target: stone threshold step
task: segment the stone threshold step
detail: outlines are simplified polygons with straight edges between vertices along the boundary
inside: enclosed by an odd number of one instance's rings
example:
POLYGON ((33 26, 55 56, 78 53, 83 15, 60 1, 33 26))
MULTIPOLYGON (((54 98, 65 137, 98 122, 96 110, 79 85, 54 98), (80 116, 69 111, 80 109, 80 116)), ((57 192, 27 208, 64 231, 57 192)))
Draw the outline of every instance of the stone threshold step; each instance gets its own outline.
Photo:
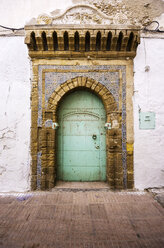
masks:
POLYGON ((54 191, 75 191, 73 192, 78 191, 106 191, 110 190, 110 189, 109 185, 105 182, 71 182, 57 181, 56 186, 51 190, 54 191))

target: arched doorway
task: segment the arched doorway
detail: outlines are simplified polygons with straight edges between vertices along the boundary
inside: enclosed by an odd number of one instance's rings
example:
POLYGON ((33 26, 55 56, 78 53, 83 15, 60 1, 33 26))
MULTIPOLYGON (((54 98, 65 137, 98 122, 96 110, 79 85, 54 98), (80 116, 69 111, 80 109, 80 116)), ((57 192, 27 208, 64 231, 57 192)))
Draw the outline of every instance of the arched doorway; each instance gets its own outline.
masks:
POLYGON ((56 149, 57 119, 56 111, 59 103, 63 96, 73 89, 81 87, 88 88, 100 97, 105 107, 106 113, 106 132, 106 151, 107 155, 106 170, 106 178, 110 187, 119 189, 126 188, 133 188, 133 144, 134 140, 133 135, 133 80, 133 59, 136 55, 136 51, 137 47, 140 42, 140 28, 133 26, 125 25, 124 28, 118 24, 112 26, 110 18, 94 8, 84 5, 73 6, 68 9, 60 16, 39 15, 37 20, 32 20, 25 28, 26 37, 25 42, 28 47, 29 53, 32 63, 31 116, 31 156, 32 160, 31 165, 31 187, 33 190, 38 189, 50 189, 54 187, 56 180, 57 163, 56 158, 57 153, 56 149), (82 18, 72 18, 72 14, 81 13, 82 18), (95 21, 94 16, 98 17, 95 21), (96 21, 100 19, 101 23, 96 21), (63 26, 66 22, 67 26, 63 26))
MULTIPOLYGON (((76 77, 66 81, 58 86, 53 92, 50 97, 45 111, 43 111, 43 118, 44 126, 41 131, 42 145, 41 163, 42 167, 41 183, 42 189, 47 188, 51 188, 54 186, 57 179, 57 171, 59 167, 57 159, 58 151, 57 152, 58 144, 58 132, 60 128, 58 125, 59 117, 57 113, 60 108, 67 97, 71 96, 71 101, 73 100, 72 93, 81 90, 89 92, 99 100, 105 109, 106 117, 103 121, 102 127, 104 132, 106 132, 105 145, 106 149, 106 176, 98 180, 106 180, 109 184, 111 188, 118 187, 122 187, 123 181, 122 153, 121 155, 122 150, 121 141, 122 141, 121 130, 121 112, 118 111, 118 106, 113 96, 109 90, 103 85, 95 80, 91 78, 83 77, 76 77), (105 123, 106 130, 103 128, 105 123), (113 128, 107 128, 108 125, 113 128)), ((100 117, 96 112, 93 116, 100 118, 100 117)), ((93 104, 91 100, 88 106, 92 107, 93 104)), ((100 145, 98 144, 94 146, 99 150, 100 145)), ((71 116, 69 112, 65 116, 71 116)), ((93 139, 94 141, 94 133, 92 133, 93 139)), ((69 105, 69 101, 66 105, 68 107, 69 105)), ((80 106, 84 107, 84 103, 80 106)), ((79 99, 79 96, 74 98, 79 99)), ((68 178, 64 179, 68 181, 68 178)), ((82 180, 88 180, 87 178, 82 180)))
POLYGON ((78 89, 63 98, 61 102, 57 113, 58 117, 59 128, 57 134, 57 179, 67 181, 106 181, 106 131, 104 127, 106 120, 106 114, 104 106, 100 98, 92 92, 87 90, 82 89, 78 89))

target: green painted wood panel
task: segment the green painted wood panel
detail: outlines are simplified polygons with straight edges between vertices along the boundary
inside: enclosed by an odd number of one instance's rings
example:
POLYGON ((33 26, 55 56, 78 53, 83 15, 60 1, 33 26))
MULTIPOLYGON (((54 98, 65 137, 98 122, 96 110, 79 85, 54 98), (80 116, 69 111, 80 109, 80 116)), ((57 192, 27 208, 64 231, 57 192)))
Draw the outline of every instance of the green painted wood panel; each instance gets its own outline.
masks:
POLYGON ((57 132, 57 174, 58 180, 71 181, 106 181, 106 132, 104 126, 106 119, 106 115, 103 103, 96 95, 88 91, 83 90, 79 90, 72 93, 65 97, 63 101, 60 105, 58 112, 58 116, 59 128, 57 132), (96 135, 96 139, 93 139, 93 135, 96 135))

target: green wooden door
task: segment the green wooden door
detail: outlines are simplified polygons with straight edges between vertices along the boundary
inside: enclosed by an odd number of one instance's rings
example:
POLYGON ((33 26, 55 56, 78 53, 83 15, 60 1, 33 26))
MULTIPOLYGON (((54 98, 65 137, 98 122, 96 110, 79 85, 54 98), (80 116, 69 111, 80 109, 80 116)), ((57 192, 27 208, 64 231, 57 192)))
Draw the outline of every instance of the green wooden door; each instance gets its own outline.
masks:
POLYGON ((88 91, 83 90, 79 90, 72 93, 65 98, 64 99, 59 108, 58 117, 59 126, 57 138, 58 139, 57 146, 57 174, 58 180, 71 181, 106 181, 106 141, 105 137, 106 133, 104 126, 106 119, 106 115, 103 103, 101 101, 96 95, 88 91))

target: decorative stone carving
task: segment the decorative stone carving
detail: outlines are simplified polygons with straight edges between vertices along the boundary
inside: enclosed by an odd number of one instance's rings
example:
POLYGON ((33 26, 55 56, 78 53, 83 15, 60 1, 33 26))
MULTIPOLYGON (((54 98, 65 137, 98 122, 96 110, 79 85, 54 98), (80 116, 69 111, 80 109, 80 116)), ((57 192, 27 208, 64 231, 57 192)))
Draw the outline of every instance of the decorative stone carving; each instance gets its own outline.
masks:
POLYGON ((112 19, 107 16, 99 11, 95 8, 91 6, 87 5, 76 5, 66 10, 62 15, 55 17, 53 17, 53 24, 110 24, 112 23, 112 19))
MULTIPOLYGON (((121 58, 125 57, 132 58, 136 55, 136 49, 139 43, 139 31, 138 27, 129 25, 126 14, 117 13, 115 16, 109 17, 92 6, 88 5, 75 5, 64 12, 63 14, 57 15, 56 12, 51 12, 51 16, 44 14, 40 15, 36 20, 34 19, 32 23, 25 26, 26 35, 25 42, 28 45, 30 57, 36 58, 51 57, 56 57, 60 56, 68 58, 73 56, 77 57, 77 51, 79 57, 85 57, 90 58, 89 52, 96 52, 96 55, 100 58, 121 58), (66 40, 63 38, 66 30, 68 37, 68 49, 65 49, 66 40), (76 31, 78 34, 78 41, 74 39, 76 31), (86 34, 87 30, 90 38, 86 40, 86 34), (78 52, 75 48, 76 44, 78 47, 78 52), (101 34, 98 39, 97 34, 101 34), (63 29, 64 25, 66 25, 64 31, 63 29), (86 49, 88 45, 89 49, 86 49)), ((91 57, 96 56, 93 53, 91 57)))
POLYGON ((114 17, 113 20, 113 24, 118 25, 120 24, 125 25, 125 24, 128 25, 133 24, 131 23, 130 22, 126 15, 121 13, 117 13, 114 17))
POLYGON ((49 16, 45 14, 41 14, 43 15, 39 15, 37 19, 37 24, 44 25, 44 24, 48 25, 52 23, 52 18, 49 16))
POLYGON ((99 10, 95 7, 88 5, 80 4, 82 5, 75 5, 69 8, 65 11, 62 14, 59 10, 57 11, 52 11, 50 15, 46 14, 43 14, 39 15, 37 19, 33 19, 28 22, 27 25, 39 25, 37 24, 44 25, 58 25, 62 24, 85 25, 97 25, 95 24, 102 25, 122 25, 127 26, 136 24, 133 19, 128 18, 127 13, 118 12, 116 13, 111 12, 111 14, 107 16, 106 14, 99 10))
POLYGON ((33 23, 25 26, 26 37, 25 42, 29 49, 29 55, 32 59, 33 73, 32 91, 31 95, 32 117, 31 145, 32 165, 32 175, 31 186, 33 190, 37 188, 42 190, 54 187, 57 165, 55 161, 56 155, 55 130, 57 127, 57 107, 63 95, 68 93, 72 89, 83 87, 90 89, 100 96, 106 106, 107 122, 111 124, 112 129, 107 129, 107 180, 112 188, 133 188, 133 152, 132 148, 133 144, 129 143, 127 151, 127 137, 130 136, 133 129, 130 123, 126 129, 128 116, 132 116, 129 109, 131 102, 129 95, 132 96, 133 87, 131 87, 132 73, 132 60, 136 54, 136 49, 140 41, 138 27, 129 26, 126 14, 115 13, 111 12, 108 16, 91 6, 87 5, 77 5, 68 9, 62 14, 52 12, 50 16, 43 14, 38 17, 33 23), (115 59, 116 65, 111 65, 111 59, 115 59), (125 66, 129 66, 128 71, 125 66), (79 60, 76 63, 74 59, 79 60), (83 62, 80 58, 84 58, 83 62), (128 75, 126 78, 126 71, 128 75))

